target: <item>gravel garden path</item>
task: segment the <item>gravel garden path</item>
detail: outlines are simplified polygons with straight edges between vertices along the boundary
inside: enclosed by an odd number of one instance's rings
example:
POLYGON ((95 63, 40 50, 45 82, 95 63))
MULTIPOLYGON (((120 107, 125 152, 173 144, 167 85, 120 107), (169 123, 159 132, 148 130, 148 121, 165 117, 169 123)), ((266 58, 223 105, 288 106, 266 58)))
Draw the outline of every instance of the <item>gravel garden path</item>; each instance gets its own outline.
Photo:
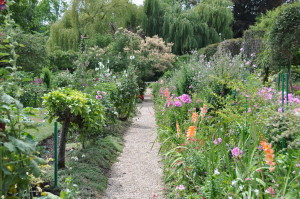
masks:
POLYGON ((153 104, 151 97, 151 90, 147 90, 144 102, 138 107, 140 112, 133 120, 134 122, 124 136, 125 142, 125 146, 123 152, 118 159, 118 162, 113 165, 106 192, 104 199, 151 199, 149 198, 163 199, 163 189, 162 176, 163 176, 161 160, 160 156, 158 155, 159 143, 155 142, 156 136, 156 128, 153 104))

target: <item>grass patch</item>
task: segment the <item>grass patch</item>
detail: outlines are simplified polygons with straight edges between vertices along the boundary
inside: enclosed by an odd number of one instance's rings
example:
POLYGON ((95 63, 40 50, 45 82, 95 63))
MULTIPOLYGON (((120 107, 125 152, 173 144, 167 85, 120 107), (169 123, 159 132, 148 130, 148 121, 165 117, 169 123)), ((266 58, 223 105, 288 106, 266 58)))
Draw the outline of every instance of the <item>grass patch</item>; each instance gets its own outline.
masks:
MULTIPOLYGON (((38 109, 34 109, 36 110, 36 114, 35 116, 31 116, 28 118, 36 123, 37 123, 37 128, 39 129, 32 129, 26 130, 33 136, 34 136, 36 141, 39 142, 53 135, 54 131, 54 122, 50 123, 46 119, 48 115, 47 110, 44 108, 40 108, 38 109)), ((60 127, 59 123, 58 126, 59 127, 60 127)))
MULTIPOLYGON (((101 198, 101 194, 105 191, 108 181, 107 174, 109 170, 112 165, 116 160, 119 154, 123 148, 123 142, 120 136, 113 136, 111 135, 100 139, 92 144, 87 145, 85 149, 72 150, 67 156, 67 168, 59 171, 59 189, 62 190, 67 188, 65 184, 65 180, 68 176, 72 178, 72 183, 77 184, 79 188, 80 192, 79 198, 101 198)), ((51 186, 53 183, 53 169, 46 172, 48 173, 44 177, 46 181, 50 182, 51 186)))

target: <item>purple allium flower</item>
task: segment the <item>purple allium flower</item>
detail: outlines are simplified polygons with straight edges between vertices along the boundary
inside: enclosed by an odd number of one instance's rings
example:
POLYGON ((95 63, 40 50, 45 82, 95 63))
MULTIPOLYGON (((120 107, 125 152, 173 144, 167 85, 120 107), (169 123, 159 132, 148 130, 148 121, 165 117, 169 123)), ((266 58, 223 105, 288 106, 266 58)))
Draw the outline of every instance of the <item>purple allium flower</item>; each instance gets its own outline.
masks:
POLYGON ((97 91, 97 94, 100 95, 101 95, 101 91, 97 91))
POLYGON ((237 147, 236 147, 231 150, 233 151, 231 151, 233 156, 236 157, 241 157, 242 153, 243 154, 242 150, 241 150, 237 147))
POLYGON ((182 107, 182 105, 180 101, 176 100, 174 103, 174 106, 177 107, 182 107))
POLYGON ((188 104, 192 102, 192 101, 189 95, 187 94, 183 94, 183 95, 179 97, 182 102, 188 104))

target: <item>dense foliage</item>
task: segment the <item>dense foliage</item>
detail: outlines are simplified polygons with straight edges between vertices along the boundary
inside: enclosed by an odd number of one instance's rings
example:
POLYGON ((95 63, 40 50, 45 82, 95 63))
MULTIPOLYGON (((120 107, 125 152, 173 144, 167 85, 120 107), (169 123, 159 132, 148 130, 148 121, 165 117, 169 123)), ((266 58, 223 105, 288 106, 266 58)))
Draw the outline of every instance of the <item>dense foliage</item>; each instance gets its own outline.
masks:
POLYGON ((191 9, 185 10, 181 8, 182 4, 165 3, 159 0, 151 1, 146 0, 144 10, 146 17, 144 21, 144 27, 146 34, 151 36, 156 34, 164 38, 168 42, 174 43, 173 48, 173 52, 181 55, 190 51, 224 39, 230 38, 232 36, 232 32, 230 26, 233 20, 232 13, 229 7, 232 5, 230 1, 225 0, 203 1, 191 9))
MULTIPOLYGON (((242 53, 234 57, 225 54, 212 57, 210 61, 206 61, 204 56, 195 55, 185 63, 181 63, 181 67, 176 71, 167 73, 159 82, 153 85, 154 90, 159 139, 162 144, 161 149, 164 160, 165 181, 167 185, 167 198, 271 198, 276 197, 295 198, 299 197, 299 133, 298 135, 300 98, 292 93, 288 95, 288 105, 281 105, 282 97, 280 92, 274 88, 277 82, 269 82, 273 87, 264 87, 257 75, 256 65, 252 64, 250 60, 244 60, 242 53)), ((284 99, 286 104, 287 99, 285 95, 284 99)))

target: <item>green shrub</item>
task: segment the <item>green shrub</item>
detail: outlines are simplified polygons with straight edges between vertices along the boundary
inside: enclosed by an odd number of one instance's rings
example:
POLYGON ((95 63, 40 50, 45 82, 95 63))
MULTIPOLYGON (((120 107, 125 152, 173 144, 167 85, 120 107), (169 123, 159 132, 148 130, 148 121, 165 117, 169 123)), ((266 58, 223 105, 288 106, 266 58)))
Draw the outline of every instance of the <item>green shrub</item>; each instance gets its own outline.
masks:
POLYGON ((269 38, 272 56, 272 60, 278 65, 289 66, 292 64, 296 65, 300 64, 300 56, 297 52, 299 51, 300 45, 300 2, 298 3, 293 3, 285 6, 276 18, 271 28, 269 38))
POLYGON ((60 168, 65 168, 65 150, 68 133, 71 128, 77 128, 77 131, 79 131, 80 137, 83 144, 86 139, 94 139, 98 136, 103 134, 103 126, 105 121, 103 107, 101 101, 79 91, 73 90, 69 88, 64 88, 56 91, 53 91, 47 94, 42 98, 44 99, 43 103, 49 112, 49 120, 51 121, 56 118, 58 122, 62 123, 62 127, 60 143, 59 154, 59 162, 58 164, 60 168))
POLYGON ((231 55, 232 56, 238 55, 240 52, 241 47, 242 49, 242 44, 243 40, 240 38, 236 39, 229 39, 224 41, 220 43, 219 44, 217 48, 217 54, 221 54, 221 55, 225 53, 225 54, 227 53, 231 55))
POLYGON ((52 78, 52 74, 50 70, 48 69, 50 68, 44 68, 42 69, 42 73, 41 77, 43 81, 44 84, 46 84, 46 86, 49 90, 51 88, 52 78))
POLYGON ((57 50, 49 54, 50 65, 50 69, 53 71, 62 70, 68 70, 73 71, 76 67, 74 63, 77 59, 78 57, 78 52, 71 51, 67 51, 57 50))
POLYGON ((16 41, 23 45, 16 47, 16 52, 19 56, 17 60, 17 65, 21 67, 23 71, 31 72, 35 74, 36 75, 40 74, 43 68, 48 66, 49 64, 49 60, 46 52, 45 43, 46 43, 47 37, 42 34, 30 34, 18 33, 16 37, 16 41))
POLYGON ((219 43, 214 43, 216 44, 211 44, 205 47, 200 49, 199 52, 199 54, 202 54, 207 57, 205 58, 208 60, 217 52, 219 43))

